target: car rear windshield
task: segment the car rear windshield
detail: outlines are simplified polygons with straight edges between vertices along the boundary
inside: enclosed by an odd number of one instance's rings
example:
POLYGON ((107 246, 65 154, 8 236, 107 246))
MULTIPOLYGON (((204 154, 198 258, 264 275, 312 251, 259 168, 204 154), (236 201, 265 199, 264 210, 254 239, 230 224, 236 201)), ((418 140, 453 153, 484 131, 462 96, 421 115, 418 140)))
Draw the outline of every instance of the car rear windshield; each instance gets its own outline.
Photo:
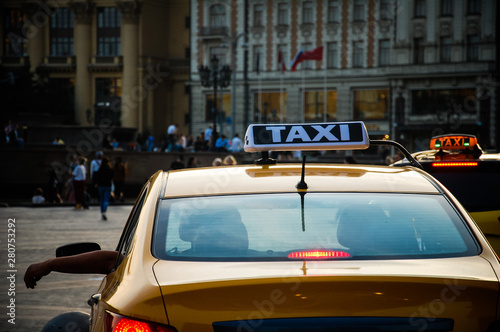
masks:
POLYGON ((476 212, 494 210, 500 210, 500 201, 498 191, 500 187, 500 162, 482 162, 476 167, 442 167, 436 168, 431 166, 433 163, 425 163, 423 168, 450 190, 453 194, 469 212, 476 212))
POLYGON ((307 259, 379 259, 448 257, 474 255, 480 250, 464 221, 445 197, 438 195, 412 194, 318 193, 308 193, 302 196, 297 193, 277 194, 243 195, 166 199, 161 201, 154 232, 153 253, 157 258, 168 260, 274 260, 307 259))

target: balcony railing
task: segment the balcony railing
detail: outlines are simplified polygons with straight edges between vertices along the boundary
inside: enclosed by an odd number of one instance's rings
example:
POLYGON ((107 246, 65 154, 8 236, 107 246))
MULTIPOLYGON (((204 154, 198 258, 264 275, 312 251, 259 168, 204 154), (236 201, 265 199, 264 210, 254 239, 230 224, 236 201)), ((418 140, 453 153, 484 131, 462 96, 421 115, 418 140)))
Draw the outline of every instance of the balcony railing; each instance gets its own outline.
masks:
POLYGON ((121 71, 123 66, 123 56, 109 56, 95 55, 91 55, 90 62, 88 66, 90 71, 121 71))
POLYGON ((219 38, 228 36, 228 27, 216 27, 206 26, 201 28, 201 34, 202 38, 219 38))
POLYGON ((29 66, 29 57, 27 56, 1 56, 0 59, 0 64, 6 66, 13 66, 20 67, 29 66))
POLYGON ((68 72, 75 71, 76 67, 76 56, 55 56, 49 55, 51 56, 44 56, 43 61, 40 66, 41 69, 49 71, 55 71, 68 72))

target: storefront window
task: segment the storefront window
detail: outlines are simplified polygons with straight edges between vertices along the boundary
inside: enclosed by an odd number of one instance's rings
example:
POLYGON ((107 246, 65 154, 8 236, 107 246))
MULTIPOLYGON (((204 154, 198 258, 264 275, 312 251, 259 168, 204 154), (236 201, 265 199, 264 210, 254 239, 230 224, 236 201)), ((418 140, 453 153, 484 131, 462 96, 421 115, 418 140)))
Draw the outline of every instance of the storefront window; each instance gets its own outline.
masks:
MULTIPOLYGON (((221 97, 219 92, 217 95, 217 105, 218 111, 217 122, 222 124, 225 120, 226 115, 230 116, 231 110, 231 94, 222 94, 222 106, 221 103, 221 97)), ((207 94, 205 100, 205 122, 213 122, 214 105, 214 101, 213 94, 207 94)))
POLYGON ((285 92, 282 93, 278 92, 265 92, 261 93, 254 93, 254 117, 253 121, 257 123, 275 123, 286 122, 286 107, 287 93, 285 92))
POLYGON ((389 89, 375 89, 371 90, 354 90, 354 120, 383 120, 388 118, 389 104, 389 89))
POLYGON ((304 116, 305 122, 315 122, 332 121, 336 120, 337 114, 337 91, 326 91, 326 101, 325 99, 325 91, 306 91, 305 95, 304 116), (325 108, 325 101, 327 106, 325 108))
POLYGON ((416 115, 423 115, 443 113, 450 113, 459 109, 465 112, 472 113, 476 112, 476 96, 475 89, 442 89, 440 90, 416 90, 412 91, 412 103, 411 114, 416 115))

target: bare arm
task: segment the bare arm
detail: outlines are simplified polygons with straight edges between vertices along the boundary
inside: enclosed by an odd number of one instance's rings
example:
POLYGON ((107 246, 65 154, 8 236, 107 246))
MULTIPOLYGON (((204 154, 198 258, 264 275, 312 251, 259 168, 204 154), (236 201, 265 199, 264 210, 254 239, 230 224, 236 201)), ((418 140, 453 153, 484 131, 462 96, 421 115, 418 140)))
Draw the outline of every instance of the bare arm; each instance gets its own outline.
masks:
POLYGON ((46 261, 30 265, 25 273, 24 280, 27 288, 34 288, 38 280, 52 272, 72 273, 81 274, 89 273, 102 274, 107 274, 111 272, 114 267, 118 253, 114 251, 99 250, 72 256, 62 257, 51 259, 46 261))

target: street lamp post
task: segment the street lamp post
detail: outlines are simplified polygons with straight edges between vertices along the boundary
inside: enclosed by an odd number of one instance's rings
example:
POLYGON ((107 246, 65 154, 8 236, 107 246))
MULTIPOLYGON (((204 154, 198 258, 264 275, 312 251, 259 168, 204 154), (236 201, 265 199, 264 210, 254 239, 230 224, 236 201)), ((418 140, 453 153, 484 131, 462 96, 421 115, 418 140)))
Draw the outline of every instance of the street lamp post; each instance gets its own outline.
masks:
POLYGON ((210 70, 207 66, 199 66, 199 73, 202 86, 207 87, 214 87, 214 101, 213 118, 212 141, 212 150, 215 151, 215 144, 217 137, 217 131, 216 127, 218 111, 217 102, 217 86, 221 86, 221 90, 229 85, 231 78, 231 70, 229 66, 225 65, 219 68, 219 60, 216 55, 213 55, 210 62, 211 66, 210 70))
MULTIPOLYGON (((233 38, 231 42, 232 48, 232 62, 234 69, 232 73, 233 77, 232 78, 232 94, 231 98, 232 104, 232 111, 231 115, 232 119, 232 137, 234 137, 236 132, 235 130, 236 120, 235 122, 236 114, 236 72, 237 68, 236 63, 236 50, 238 43, 239 38, 240 38, 246 35, 246 33, 242 32, 234 38, 233 38)), ((244 42, 244 47, 246 47, 244 42)))

